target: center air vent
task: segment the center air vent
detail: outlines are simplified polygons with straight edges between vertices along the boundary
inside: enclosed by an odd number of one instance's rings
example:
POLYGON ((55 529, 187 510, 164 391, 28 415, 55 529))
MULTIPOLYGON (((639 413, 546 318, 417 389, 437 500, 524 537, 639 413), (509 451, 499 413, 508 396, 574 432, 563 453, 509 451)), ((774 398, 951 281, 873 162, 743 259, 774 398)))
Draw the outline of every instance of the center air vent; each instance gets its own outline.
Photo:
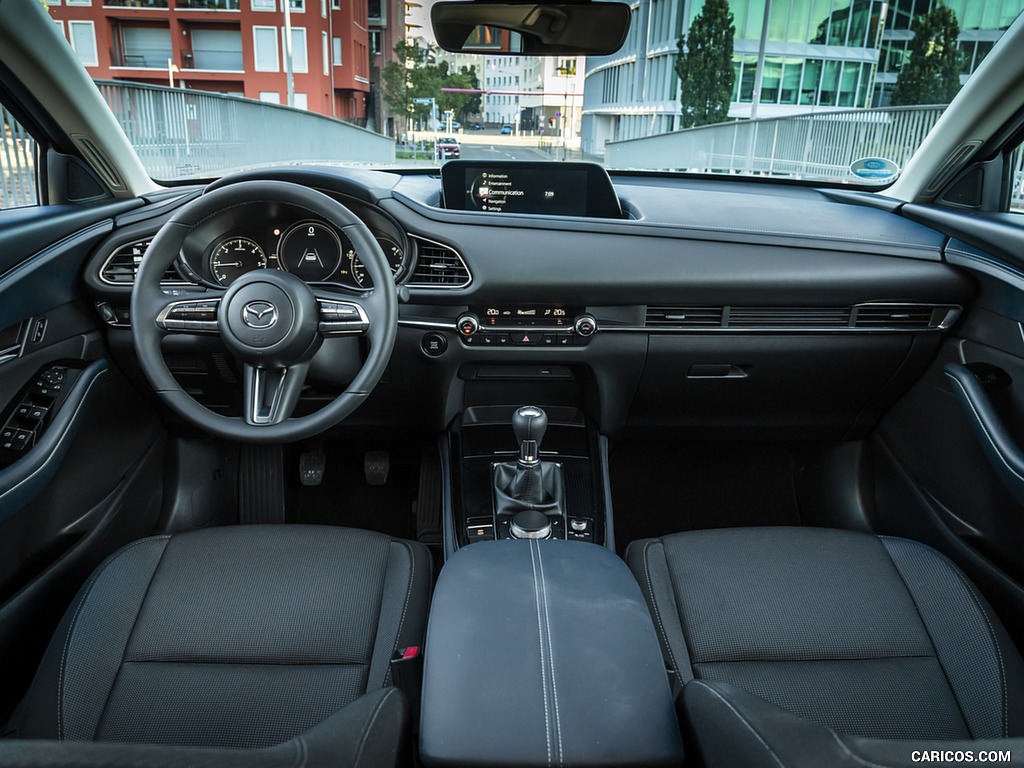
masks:
POLYGON ((471 283, 472 277, 464 261, 456 251, 449 247, 419 238, 415 238, 418 246, 418 254, 416 268, 407 285, 411 288, 425 288, 458 289, 467 287, 471 283))
POLYGON ((681 307, 648 305, 646 316, 646 326, 651 327, 675 327, 680 328, 711 327, 720 327, 722 319, 723 307, 681 307))
POLYGON ((731 307, 728 315, 727 328, 812 328, 816 329, 846 327, 849 323, 850 308, 767 307, 731 307))
MULTIPOLYGON (((115 249, 104 264, 100 272, 101 280, 107 284, 129 286, 134 283, 140 262, 152 239, 146 239, 124 244, 115 249)), ((161 279, 161 283, 170 283, 183 284, 182 280, 172 264, 161 279)))

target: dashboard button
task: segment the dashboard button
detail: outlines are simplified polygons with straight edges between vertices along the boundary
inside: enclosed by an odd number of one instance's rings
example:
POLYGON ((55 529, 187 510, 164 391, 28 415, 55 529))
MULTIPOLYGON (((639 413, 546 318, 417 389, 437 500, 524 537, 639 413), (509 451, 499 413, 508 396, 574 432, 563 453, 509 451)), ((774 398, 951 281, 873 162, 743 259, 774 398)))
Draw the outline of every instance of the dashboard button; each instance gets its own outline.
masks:
POLYGON ((514 345, 529 345, 533 346, 541 344, 543 334, 536 332, 530 331, 528 332, 516 332, 511 334, 514 345))
POLYGON ((444 335, 438 332, 431 332, 424 335, 421 340, 421 349, 427 356, 434 357, 440 357, 447 349, 448 343, 444 335))
POLYGON ((512 344, 512 340, 508 333, 495 333, 493 335, 495 339, 495 343, 500 346, 508 346, 512 344))
POLYGON ((478 335, 480 335, 481 343, 486 346, 491 346, 496 345, 497 341, 496 339, 496 335, 491 333, 486 332, 482 332, 478 335))

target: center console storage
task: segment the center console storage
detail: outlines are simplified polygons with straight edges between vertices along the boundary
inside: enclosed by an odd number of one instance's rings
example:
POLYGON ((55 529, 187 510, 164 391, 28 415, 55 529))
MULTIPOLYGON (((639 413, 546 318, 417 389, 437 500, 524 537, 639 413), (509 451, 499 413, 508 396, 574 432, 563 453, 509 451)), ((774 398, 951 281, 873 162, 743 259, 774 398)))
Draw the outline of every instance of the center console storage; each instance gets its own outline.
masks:
POLYGON ((662 656, 649 610, 628 567, 610 551, 595 545, 562 540, 507 540, 482 542, 459 550, 445 562, 433 596, 426 642, 420 752, 427 766, 679 766, 683 756, 678 725, 662 656))

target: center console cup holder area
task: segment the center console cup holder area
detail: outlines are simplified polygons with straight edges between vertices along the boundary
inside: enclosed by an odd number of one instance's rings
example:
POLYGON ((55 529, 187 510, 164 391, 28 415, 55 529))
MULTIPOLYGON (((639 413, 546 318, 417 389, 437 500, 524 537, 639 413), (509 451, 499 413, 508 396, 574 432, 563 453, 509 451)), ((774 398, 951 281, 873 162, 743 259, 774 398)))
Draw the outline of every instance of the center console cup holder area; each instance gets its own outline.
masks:
POLYGON ((680 766, 684 755, 667 675, 652 619, 636 581, 625 563, 604 547, 564 540, 505 540, 482 542, 463 548, 446 560, 434 592, 427 631, 420 740, 420 757, 429 768, 451 766, 680 766))

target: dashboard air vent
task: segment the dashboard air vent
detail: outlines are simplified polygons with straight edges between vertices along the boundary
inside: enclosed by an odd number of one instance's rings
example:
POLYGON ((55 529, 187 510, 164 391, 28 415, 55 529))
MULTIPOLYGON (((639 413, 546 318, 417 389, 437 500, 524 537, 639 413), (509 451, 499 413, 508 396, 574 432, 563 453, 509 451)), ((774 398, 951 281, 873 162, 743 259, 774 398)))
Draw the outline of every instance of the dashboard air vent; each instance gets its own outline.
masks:
POLYGON ((727 322, 728 328, 830 328, 845 327, 849 325, 850 309, 841 307, 829 308, 785 307, 731 307, 727 322))
MULTIPOLYGON (((151 240, 147 239, 124 244, 116 248, 104 264, 100 272, 101 280, 109 285, 133 285, 139 264, 151 240)), ((161 283, 184 283, 172 265, 161 279, 161 283)))
POLYGON ((890 328, 923 329, 939 326, 947 316, 950 307, 936 307, 929 305, 864 305, 856 308, 856 314, 853 325, 858 328, 890 328))
POLYGON ((699 327, 719 327, 722 321, 723 307, 691 307, 656 305, 648 305, 646 313, 646 326, 652 327, 694 328, 699 327))
POLYGON ((467 287, 473 278, 460 255, 450 247, 417 238, 418 252, 416 269, 407 285, 411 288, 428 288, 459 289, 467 287))

